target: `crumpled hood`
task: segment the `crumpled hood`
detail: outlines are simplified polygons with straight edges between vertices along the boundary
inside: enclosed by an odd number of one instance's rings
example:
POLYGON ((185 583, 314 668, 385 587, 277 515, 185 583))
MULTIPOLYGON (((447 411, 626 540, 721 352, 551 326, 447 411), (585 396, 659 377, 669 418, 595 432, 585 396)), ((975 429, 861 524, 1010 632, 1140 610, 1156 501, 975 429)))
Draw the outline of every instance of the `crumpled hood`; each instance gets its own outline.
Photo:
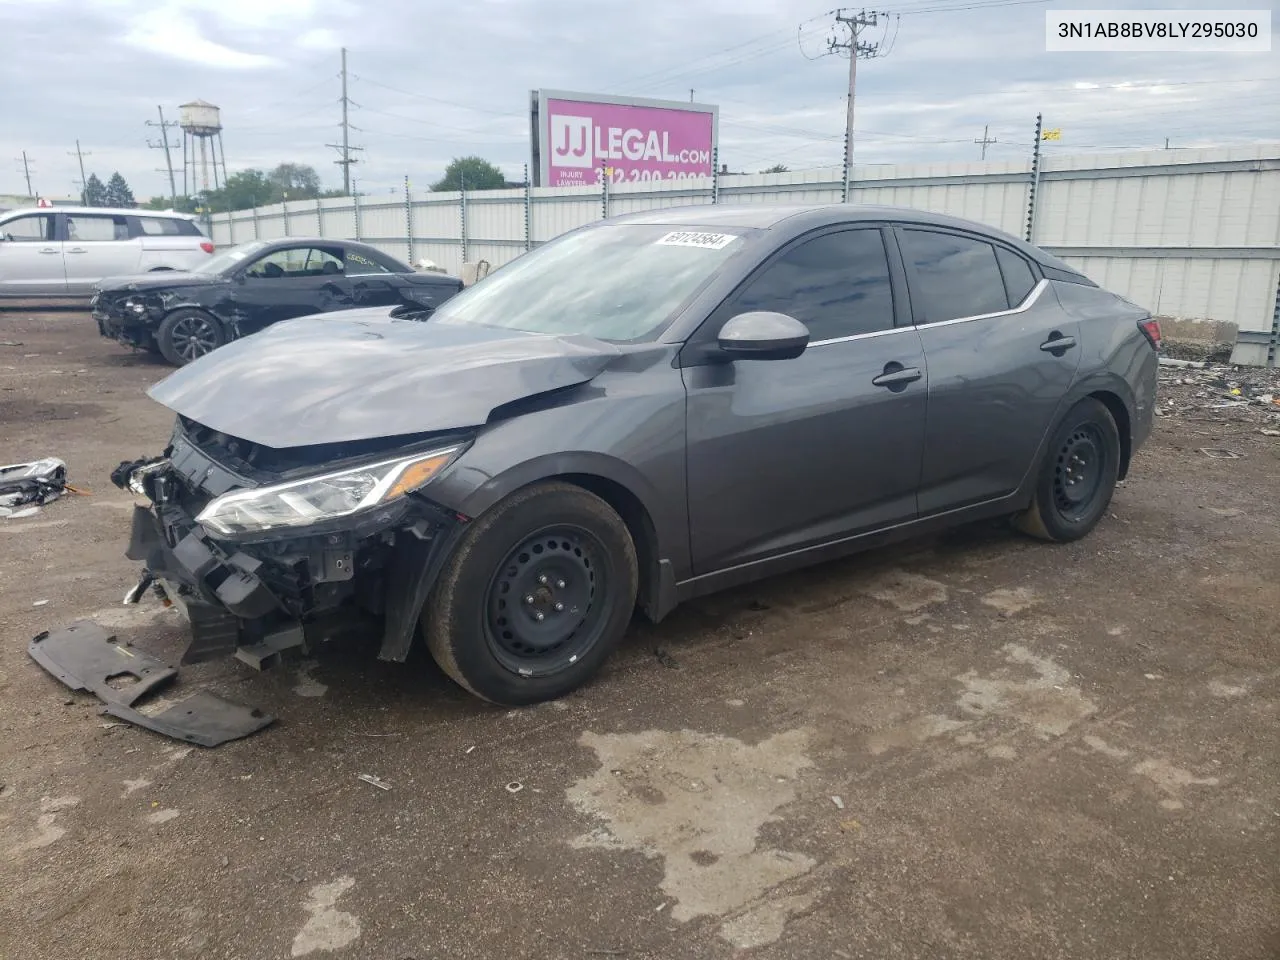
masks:
POLYGON ((220 278, 214 275, 165 270, 158 270, 142 274, 107 278, 99 283, 97 289, 105 294, 126 291, 146 292, 152 290, 212 284, 220 282, 220 278))
POLYGON ((279 323, 255 335, 231 342, 173 373, 147 391, 152 398, 181 415, 220 432, 277 449, 465 428, 484 424, 495 406, 591 380, 620 352, 615 346, 586 336, 559 337, 486 327, 390 319, 386 308, 338 312, 279 323))

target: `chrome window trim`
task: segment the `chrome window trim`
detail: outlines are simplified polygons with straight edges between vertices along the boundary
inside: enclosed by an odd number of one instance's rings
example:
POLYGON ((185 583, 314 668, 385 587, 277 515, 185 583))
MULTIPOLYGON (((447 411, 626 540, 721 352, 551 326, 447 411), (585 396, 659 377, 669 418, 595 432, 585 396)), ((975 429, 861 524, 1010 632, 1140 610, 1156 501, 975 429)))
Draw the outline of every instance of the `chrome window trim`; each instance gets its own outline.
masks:
POLYGON ((842 337, 813 341, 809 344, 809 348, 833 344, 842 343, 878 337, 886 335, 904 332, 916 329, 912 327, 895 327, 842 337))
POLYGON ((1049 280, 1042 278, 1017 307, 1001 311, 934 322, 927 321, 921 324, 916 324, 916 328, 931 328, 1015 315, 1029 310, 1049 286, 1049 280))

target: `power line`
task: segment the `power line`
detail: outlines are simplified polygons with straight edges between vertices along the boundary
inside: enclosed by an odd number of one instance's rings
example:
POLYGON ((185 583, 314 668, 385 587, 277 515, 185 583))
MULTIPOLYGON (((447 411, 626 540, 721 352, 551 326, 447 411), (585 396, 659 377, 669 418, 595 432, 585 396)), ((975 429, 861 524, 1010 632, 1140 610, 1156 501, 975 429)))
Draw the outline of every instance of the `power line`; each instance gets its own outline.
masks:
POLYGON ((146 121, 146 126, 158 126, 161 134, 161 143, 156 143, 150 140, 147 141, 149 148, 163 148, 164 152, 171 194, 171 201, 176 207, 176 185, 170 148, 167 133, 169 128, 179 126, 178 121, 165 121, 161 105, 157 105, 159 121, 146 121))
POLYGON ((846 120, 842 201, 849 201, 852 175, 856 66, 858 58, 869 59, 876 57, 880 52, 880 44, 867 42, 860 39, 861 30, 877 26, 880 17, 888 19, 889 13, 862 10, 855 14, 846 14, 842 8, 835 13, 835 23, 847 29, 847 39, 842 41, 832 37, 828 44, 829 53, 838 55, 842 51, 847 51, 849 56, 848 93, 846 120))
POLYGON ((28 157, 26 151, 23 150, 19 161, 22 165, 23 172, 27 188, 27 196, 36 196, 32 190, 31 175, 28 157))
POLYGON ((350 167, 359 160, 351 156, 352 152, 363 151, 362 147, 351 147, 349 140, 350 127, 349 118, 348 75, 347 66, 347 50, 344 46, 341 50, 341 96, 342 118, 341 122, 342 136, 342 144, 326 144, 326 146, 339 150, 342 157, 334 162, 343 168, 343 196, 350 196, 350 167))
POLYGON ((86 155, 92 155, 82 151, 79 140, 77 139, 74 153, 68 152, 68 156, 76 156, 78 161, 81 177, 80 181, 81 189, 81 199, 83 205, 86 201, 87 181, 85 174, 83 158, 86 155))

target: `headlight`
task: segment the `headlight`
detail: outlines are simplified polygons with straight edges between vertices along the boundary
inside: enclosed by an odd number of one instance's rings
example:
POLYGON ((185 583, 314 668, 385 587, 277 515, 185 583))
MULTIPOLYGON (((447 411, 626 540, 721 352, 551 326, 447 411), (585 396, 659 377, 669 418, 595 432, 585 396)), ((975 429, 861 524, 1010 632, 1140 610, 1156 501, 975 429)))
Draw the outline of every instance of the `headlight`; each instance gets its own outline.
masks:
POLYGON ((130 299, 126 299, 123 304, 123 308, 135 312, 133 313, 141 314, 145 312, 146 308, 143 303, 130 299))
POLYGON ((425 484, 447 466, 462 448, 455 446, 409 457, 356 467, 342 471, 271 486, 232 492, 213 499, 196 518, 200 524, 224 536, 282 528, 306 526, 344 517, 388 503, 425 484))

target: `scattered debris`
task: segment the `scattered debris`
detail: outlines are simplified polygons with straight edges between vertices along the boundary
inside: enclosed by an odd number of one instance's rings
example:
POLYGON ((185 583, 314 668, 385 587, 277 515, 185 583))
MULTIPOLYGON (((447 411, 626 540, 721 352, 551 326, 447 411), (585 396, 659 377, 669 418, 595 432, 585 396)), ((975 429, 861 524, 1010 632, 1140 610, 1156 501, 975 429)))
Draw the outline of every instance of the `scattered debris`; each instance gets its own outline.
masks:
POLYGON ((524 784, 519 781, 510 781, 505 786, 506 791, 511 794, 515 794, 521 792, 524 788, 524 784))
POLYGON ((373 775, 365 773, 357 774, 357 779, 367 783, 383 791, 390 791, 392 788, 391 784, 373 775))
POLYGON ((19 341, 5 340, 0 341, 0 346, 24 346, 24 343, 19 341))
POLYGON ((66 488, 67 466, 62 460, 54 458, 44 458, 30 462, 0 466, 0 509, 4 510, 3 514, 11 517, 28 516, 38 510, 13 512, 12 508, 30 504, 41 506, 59 498, 66 488))
POLYGON ((1261 435, 1271 437, 1280 437, 1280 429, 1274 429, 1264 428, 1259 431, 1261 435))
POLYGON ((836 795, 832 795, 831 799, 834 805, 840 810, 844 810, 845 806, 843 801, 841 797, 836 795))
POLYGON ((40 607, 48 604, 50 600, 44 599, 33 602, 32 607, 40 607))
POLYGON ((1200 448, 1199 452, 1212 459, 1230 460, 1243 458, 1241 454, 1221 448, 1200 448))
POLYGON ((118 639, 90 621, 79 621, 63 629, 41 632, 29 642, 28 653, 39 665, 72 690, 91 692, 104 703, 103 713, 163 735, 210 748, 255 733, 275 721, 273 716, 228 701, 202 690, 156 714, 144 714, 133 708, 134 703, 177 677, 177 670, 118 639))
POLYGON ((477 748, 473 745, 467 748, 464 752, 466 754, 470 754, 477 748))
POLYGON ((653 652, 656 658, 663 667, 674 670, 680 670, 680 665, 678 661, 662 647, 656 647, 653 652))
POLYGON ((1160 366, 1180 368, 1184 368, 1203 369, 1207 366, 1206 362, 1172 358, 1172 357, 1161 356, 1158 362, 1160 366))
POLYGON ((1251 422, 1280 427, 1280 369, 1243 367, 1222 363, 1182 360, 1161 356, 1156 408, 1157 416, 1216 423, 1251 422))

